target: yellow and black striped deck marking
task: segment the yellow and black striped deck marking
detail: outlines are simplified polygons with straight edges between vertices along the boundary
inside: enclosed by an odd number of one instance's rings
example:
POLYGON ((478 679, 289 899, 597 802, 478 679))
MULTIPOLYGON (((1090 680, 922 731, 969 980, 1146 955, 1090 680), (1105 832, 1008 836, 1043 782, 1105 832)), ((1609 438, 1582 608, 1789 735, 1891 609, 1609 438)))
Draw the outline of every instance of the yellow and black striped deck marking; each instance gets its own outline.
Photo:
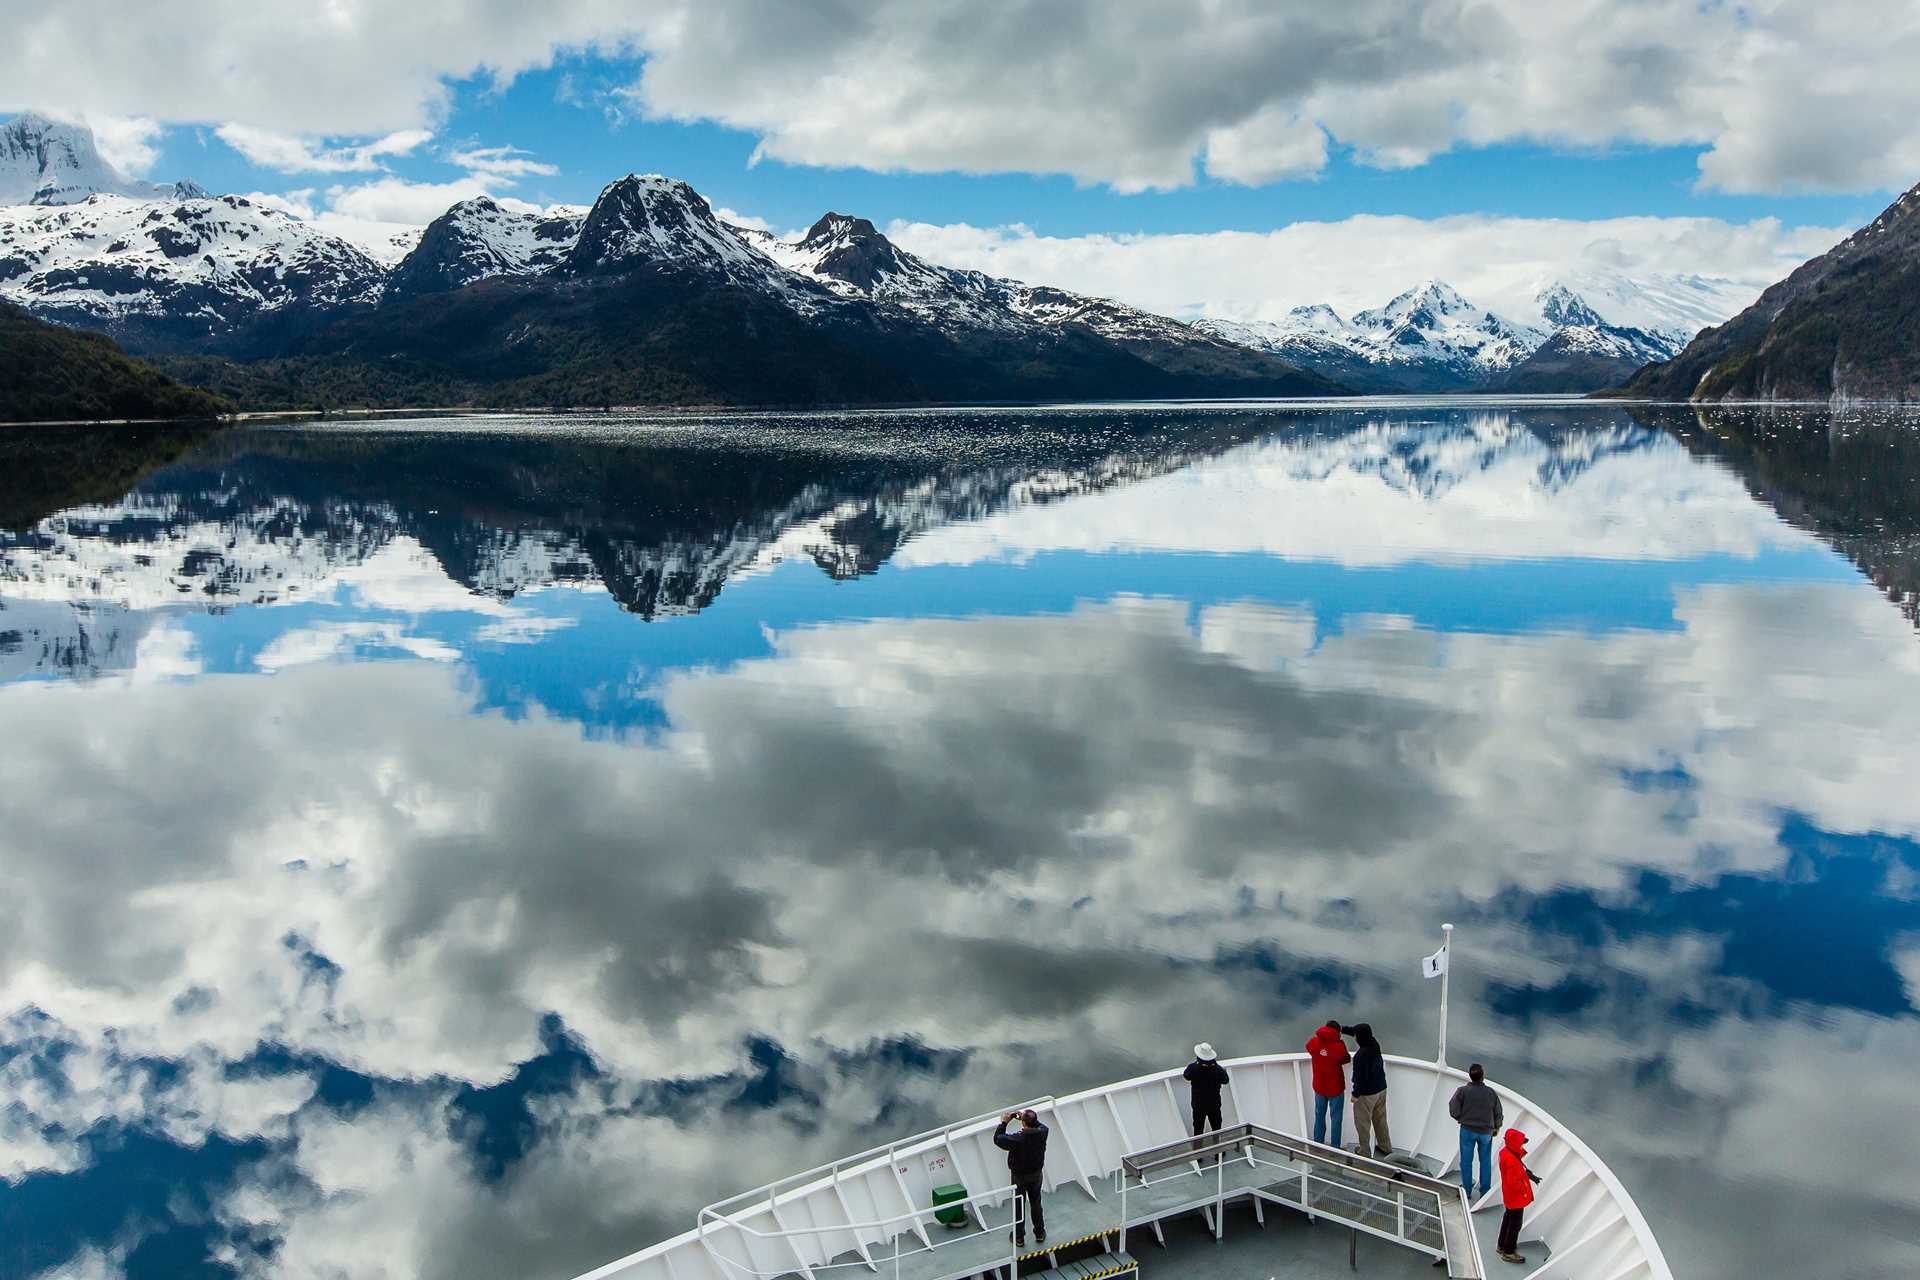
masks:
POLYGON ((1047 1276, 1059 1280, 1104 1280, 1121 1275, 1138 1273, 1138 1264, 1130 1255, 1123 1253, 1104 1253, 1096 1256, 1067 1263, 1050 1271, 1037 1274, 1028 1280, 1044 1280, 1047 1276))
POLYGON ((1015 1255, 1019 1261, 1026 1261, 1062 1251, 1097 1240, 1102 1242, 1103 1246, 1106 1238, 1113 1233, 1102 1231, 1088 1234, 1074 1238, 1055 1241, 1051 1240, 1033 1250, 1015 1255))

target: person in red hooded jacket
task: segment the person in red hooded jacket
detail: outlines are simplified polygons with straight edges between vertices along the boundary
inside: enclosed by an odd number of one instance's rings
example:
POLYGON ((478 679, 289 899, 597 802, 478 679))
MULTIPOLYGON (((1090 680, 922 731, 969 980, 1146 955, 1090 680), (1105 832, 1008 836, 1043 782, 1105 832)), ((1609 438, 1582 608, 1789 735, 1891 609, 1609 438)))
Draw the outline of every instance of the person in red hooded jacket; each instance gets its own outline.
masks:
POLYGON ((1315 1095, 1315 1113, 1313 1139, 1316 1143, 1326 1143, 1328 1117, 1331 1116, 1331 1146, 1340 1147, 1345 1100, 1346 1081, 1344 1068, 1350 1057, 1338 1020, 1331 1020, 1317 1030, 1305 1046, 1312 1065, 1312 1088, 1315 1095))
POLYGON ((1505 1133, 1504 1146, 1499 1155, 1502 1195, 1505 1210, 1499 1230, 1497 1250, 1501 1260, 1511 1263, 1524 1263, 1527 1259, 1518 1253, 1518 1237, 1525 1209, 1534 1199, 1533 1186, 1541 1180, 1525 1166, 1526 1135, 1518 1129, 1510 1128, 1505 1133))

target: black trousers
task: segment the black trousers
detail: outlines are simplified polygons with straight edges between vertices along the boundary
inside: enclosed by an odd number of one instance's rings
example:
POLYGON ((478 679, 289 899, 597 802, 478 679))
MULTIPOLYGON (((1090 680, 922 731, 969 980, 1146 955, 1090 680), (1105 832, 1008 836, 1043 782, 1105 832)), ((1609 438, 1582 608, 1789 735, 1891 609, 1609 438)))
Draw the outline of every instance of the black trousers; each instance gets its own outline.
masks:
POLYGON ((1040 1176, 1014 1179, 1014 1199, 1015 1219, 1014 1232, 1016 1243, 1024 1243, 1026 1238, 1026 1221, 1030 1218, 1036 1238, 1044 1236, 1046 1231, 1042 1203, 1042 1182, 1040 1176))
POLYGON ((1504 1210, 1497 1241, 1498 1252, 1505 1254, 1518 1253, 1518 1238, 1524 1214, 1524 1208, 1512 1208, 1504 1210))
POLYGON ((1205 1131, 1204 1127, 1208 1125, 1215 1131, 1222 1129, 1222 1105, 1217 1101, 1205 1107, 1197 1103, 1192 1106, 1192 1127, 1194 1136, 1198 1136, 1205 1131))

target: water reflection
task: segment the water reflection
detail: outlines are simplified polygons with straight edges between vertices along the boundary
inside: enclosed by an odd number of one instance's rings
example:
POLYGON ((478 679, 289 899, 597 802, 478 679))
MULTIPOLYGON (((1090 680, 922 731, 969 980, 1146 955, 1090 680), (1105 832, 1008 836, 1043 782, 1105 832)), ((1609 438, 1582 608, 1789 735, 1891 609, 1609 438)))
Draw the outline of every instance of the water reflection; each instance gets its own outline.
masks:
POLYGON ((1393 1051, 1426 1052, 1433 1012, 1413 965, 1442 916, 1463 924, 1454 1041, 1574 1122, 1627 1180, 1684 1275, 1910 1271, 1917 1156, 1882 1141, 1888 1118, 1911 1113, 1898 1063, 1915 1053, 1920 811, 1912 786, 1920 656, 1911 625, 1786 501, 1756 502, 1743 460, 1614 409, 1528 413, 1441 409, 1341 414, 1204 413, 734 420, 709 437, 649 423, 559 443, 480 424, 398 434, 237 433, 203 444, 120 495, 35 518, 0 545, 0 630, 19 633, 1 691, 0 990, 0 1229, 7 1272, 570 1275, 682 1225, 704 1199, 937 1118, 1157 1067, 1203 1037, 1234 1053, 1290 1045, 1331 1012, 1364 1011, 1393 1051), (1886 1171, 1863 1189, 1852 1152, 1870 1148, 1886 1171), (1835 1055, 1869 1064, 1832 1088, 1835 1055))

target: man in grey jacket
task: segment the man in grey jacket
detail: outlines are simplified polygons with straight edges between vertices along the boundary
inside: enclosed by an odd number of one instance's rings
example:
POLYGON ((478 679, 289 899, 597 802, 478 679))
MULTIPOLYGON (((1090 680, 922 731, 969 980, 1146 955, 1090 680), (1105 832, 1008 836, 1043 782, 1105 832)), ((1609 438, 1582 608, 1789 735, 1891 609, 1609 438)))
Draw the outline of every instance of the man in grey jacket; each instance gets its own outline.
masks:
POLYGON ((1492 1179, 1492 1147, 1494 1136, 1504 1123, 1503 1107, 1497 1093, 1485 1083, 1483 1065, 1474 1062, 1469 1069, 1469 1083, 1459 1087, 1452 1095, 1449 1105, 1450 1116, 1460 1125, 1460 1175, 1463 1187, 1469 1197, 1484 1196, 1490 1191, 1492 1179), (1479 1185, 1476 1193, 1473 1176, 1473 1159, 1477 1152, 1479 1160, 1479 1185))

